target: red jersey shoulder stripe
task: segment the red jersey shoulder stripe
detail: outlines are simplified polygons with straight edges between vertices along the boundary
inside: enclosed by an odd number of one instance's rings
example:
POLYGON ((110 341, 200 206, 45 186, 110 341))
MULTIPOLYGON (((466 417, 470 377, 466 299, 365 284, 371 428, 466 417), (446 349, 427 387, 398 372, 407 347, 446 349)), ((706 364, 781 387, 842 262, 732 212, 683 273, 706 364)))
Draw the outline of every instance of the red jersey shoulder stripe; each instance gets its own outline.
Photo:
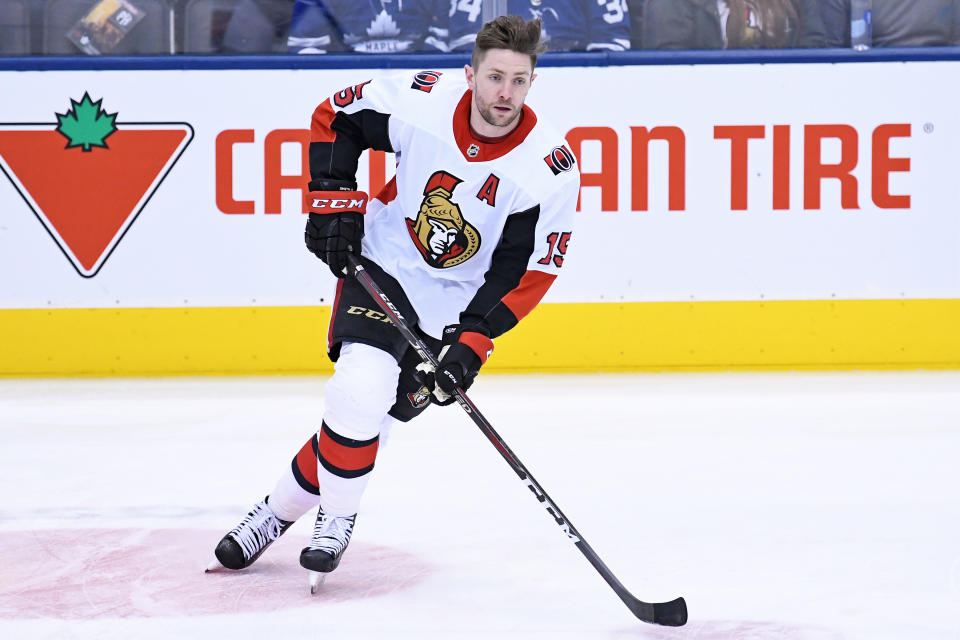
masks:
POLYGON ((329 98, 328 98, 317 107, 313 114, 311 122, 311 142, 333 142, 337 135, 331 130, 331 125, 336 115, 329 98))
POLYGON ((521 279, 517 287, 503 297, 502 301, 510 310, 519 321, 532 311, 542 299, 556 278, 556 275, 536 270, 528 270, 521 279))

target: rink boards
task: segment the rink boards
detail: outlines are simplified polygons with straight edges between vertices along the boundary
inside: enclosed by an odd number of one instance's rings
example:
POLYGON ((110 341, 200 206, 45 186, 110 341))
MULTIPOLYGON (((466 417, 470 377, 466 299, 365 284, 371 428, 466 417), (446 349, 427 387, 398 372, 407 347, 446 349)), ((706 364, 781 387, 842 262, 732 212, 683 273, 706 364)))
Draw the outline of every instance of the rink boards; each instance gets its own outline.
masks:
MULTIPOLYGON (((528 103, 565 133, 582 171, 581 203, 563 273, 542 305, 514 331, 499 339, 489 370, 564 371, 667 369, 960 367, 960 219, 954 155, 960 143, 954 78, 960 61, 587 67, 542 67, 528 103)), ((414 74, 418 70, 330 69, 115 69, 107 70, 0 71, 0 109, 0 375, 27 375, 330 372, 324 351, 333 278, 303 247, 300 199, 308 121, 316 104, 343 88, 388 73, 414 74)), ((376 153, 360 160, 360 186, 376 192, 392 175, 392 158, 376 153)), ((461 68, 433 69, 460 76, 461 68)))

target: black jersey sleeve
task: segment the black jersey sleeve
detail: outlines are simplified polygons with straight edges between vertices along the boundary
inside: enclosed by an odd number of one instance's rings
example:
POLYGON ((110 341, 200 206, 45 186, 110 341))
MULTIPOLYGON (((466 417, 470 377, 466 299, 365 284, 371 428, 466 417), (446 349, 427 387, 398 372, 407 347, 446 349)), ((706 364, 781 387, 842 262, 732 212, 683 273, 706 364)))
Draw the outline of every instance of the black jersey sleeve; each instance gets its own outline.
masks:
POLYGON ((504 302, 504 298, 517 289, 524 278, 530 258, 535 246, 535 235, 541 208, 537 205, 528 210, 509 215, 498 245, 494 252, 490 267, 485 275, 484 282, 460 316, 460 324, 466 328, 472 328, 492 338, 501 335, 515 326, 521 317, 504 302))
POLYGON ((394 151, 389 134, 389 123, 390 115, 386 100, 379 93, 373 81, 367 81, 343 90, 321 103, 314 111, 311 123, 311 136, 309 148, 309 160, 312 190, 315 182, 326 180, 341 180, 355 183, 359 156, 366 148, 390 152, 394 151))

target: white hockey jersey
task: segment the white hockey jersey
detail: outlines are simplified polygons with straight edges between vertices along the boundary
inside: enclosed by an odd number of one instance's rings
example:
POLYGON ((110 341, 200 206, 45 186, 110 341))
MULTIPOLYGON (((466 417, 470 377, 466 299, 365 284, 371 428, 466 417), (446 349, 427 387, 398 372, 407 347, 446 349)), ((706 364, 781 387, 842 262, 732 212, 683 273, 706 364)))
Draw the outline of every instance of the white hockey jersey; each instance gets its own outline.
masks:
POLYGON ((313 114, 310 154, 312 179, 355 180, 358 156, 367 147, 396 153, 397 175, 381 192, 372 197, 366 213, 362 253, 399 281, 419 318, 420 329, 439 339, 444 326, 456 323, 472 327, 493 338, 510 329, 538 303, 561 270, 569 242, 579 190, 579 174, 574 157, 561 134, 538 119, 530 107, 524 106, 520 123, 509 135, 494 140, 478 136, 469 125, 471 94, 465 80, 444 72, 404 72, 346 88, 321 104, 313 114))

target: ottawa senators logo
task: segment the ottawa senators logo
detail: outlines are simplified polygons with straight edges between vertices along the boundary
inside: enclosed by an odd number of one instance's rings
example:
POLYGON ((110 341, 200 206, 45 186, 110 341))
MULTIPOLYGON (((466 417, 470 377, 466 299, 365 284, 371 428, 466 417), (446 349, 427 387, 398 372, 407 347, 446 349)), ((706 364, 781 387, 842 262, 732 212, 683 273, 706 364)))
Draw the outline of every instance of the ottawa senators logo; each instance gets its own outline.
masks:
POLYGON ((422 387, 418 390, 411 393, 407 393, 407 399, 415 409, 421 409, 430 403, 430 393, 426 387, 422 387))
POLYGON ((439 80, 443 72, 429 71, 423 71, 415 74, 411 88, 412 89, 420 90, 427 93, 431 92, 433 87, 439 80))
POLYGON ((464 219, 459 206, 450 200, 454 190, 462 180, 442 170, 434 173, 427 182, 424 192, 424 197, 416 220, 407 219, 406 221, 411 238, 426 262, 432 267, 447 268, 461 264, 473 256, 480 247, 481 238, 477 229, 464 219))
POLYGON ((560 146, 552 149, 550 153, 543 159, 555 176, 562 172, 570 171, 576 163, 575 157, 566 146, 560 146))

